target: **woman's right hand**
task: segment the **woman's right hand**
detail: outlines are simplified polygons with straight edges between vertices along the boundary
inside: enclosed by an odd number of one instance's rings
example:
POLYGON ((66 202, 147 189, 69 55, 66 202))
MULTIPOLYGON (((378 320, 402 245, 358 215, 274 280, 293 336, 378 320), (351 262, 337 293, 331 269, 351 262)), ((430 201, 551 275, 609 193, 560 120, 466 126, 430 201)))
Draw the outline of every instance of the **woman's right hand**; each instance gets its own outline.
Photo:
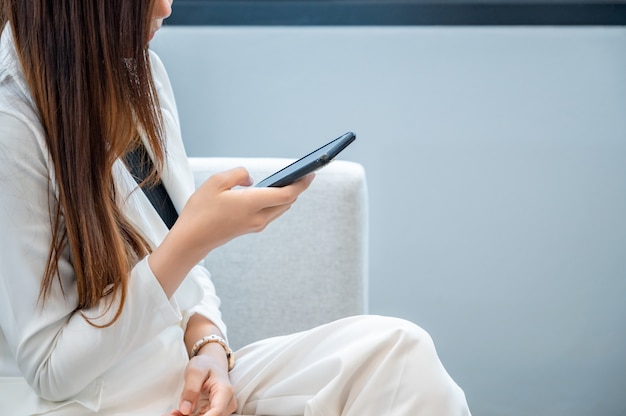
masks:
POLYGON ((191 197, 180 216, 176 224, 180 228, 184 228, 190 245, 203 248, 204 254, 238 236, 249 233, 262 231, 269 223, 284 213, 295 202, 297 198, 311 183, 312 176, 283 188, 259 188, 249 187, 253 182, 245 168, 237 168, 228 171, 216 174, 203 183, 191 197), (247 187, 233 189, 239 186, 247 187))
POLYGON ((173 293, 192 267, 205 257, 210 251, 241 235, 262 231, 271 222, 288 210, 302 192, 307 189, 315 176, 312 174, 288 186, 280 188, 262 188, 250 187, 252 181, 247 171, 243 168, 236 168, 212 176, 200 186, 187 202, 178 219, 160 246, 155 249, 148 259, 149 265, 169 297, 173 293))

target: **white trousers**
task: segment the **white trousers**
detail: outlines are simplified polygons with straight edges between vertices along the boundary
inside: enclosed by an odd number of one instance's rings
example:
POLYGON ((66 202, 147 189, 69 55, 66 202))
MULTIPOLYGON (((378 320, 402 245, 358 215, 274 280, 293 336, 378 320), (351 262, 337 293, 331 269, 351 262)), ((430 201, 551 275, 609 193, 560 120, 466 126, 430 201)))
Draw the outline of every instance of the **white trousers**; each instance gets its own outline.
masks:
POLYGON ((375 316, 360 316, 344 319, 303 332, 269 339, 254 343, 236 352, 237 366, 230 372, 238 403, 237 415, 290 416, 298 415, 313 416, 445 416, 470 415, 464 393, 450 377, 439 360, 431 338, 424 330, 406 320, 375 316))

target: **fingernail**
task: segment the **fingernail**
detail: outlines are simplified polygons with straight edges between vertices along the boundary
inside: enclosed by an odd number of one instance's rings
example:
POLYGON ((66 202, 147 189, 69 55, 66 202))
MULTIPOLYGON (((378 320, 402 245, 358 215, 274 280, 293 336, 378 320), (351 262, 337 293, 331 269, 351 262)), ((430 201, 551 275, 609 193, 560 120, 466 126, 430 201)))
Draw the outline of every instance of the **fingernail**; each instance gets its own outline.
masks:
POLYGON ((191 413, 192 409, 192 403, 188 401, 182 401, 180 405, 180 412, 184 415, 188 415, 191 413))

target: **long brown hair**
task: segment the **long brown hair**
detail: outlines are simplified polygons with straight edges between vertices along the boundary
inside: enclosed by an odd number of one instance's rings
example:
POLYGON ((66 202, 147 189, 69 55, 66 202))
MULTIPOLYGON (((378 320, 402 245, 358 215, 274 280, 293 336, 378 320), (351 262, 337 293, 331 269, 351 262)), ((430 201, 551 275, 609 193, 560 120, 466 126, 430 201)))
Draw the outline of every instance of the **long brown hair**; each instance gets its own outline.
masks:
POLYGON ((149 244, 124 216, 117 205, 112 174, 114 161, 140 142, 139 134, 145 137, 153 153, 157 170, 162 166, 165 151, 163 141, 162 122, 147 49, 154 0, 2 0, 5 18, 11 25, 21 63, 44 129, 58 191, 58 204, 54 204, 51 212, 52 240, 39 296, 44 303, 55 280, 61 282, 58 265, 63 250, 69 245, 76 277, 78 296, 77 310, 93 307, 105 296, 110 296, 109 309, 114 303, 112 293, 119 295, 119 305, 113 318, 103 326, 109 326, 119 318, 126 296, 129 271, 138 260, 150 252, 149 244))

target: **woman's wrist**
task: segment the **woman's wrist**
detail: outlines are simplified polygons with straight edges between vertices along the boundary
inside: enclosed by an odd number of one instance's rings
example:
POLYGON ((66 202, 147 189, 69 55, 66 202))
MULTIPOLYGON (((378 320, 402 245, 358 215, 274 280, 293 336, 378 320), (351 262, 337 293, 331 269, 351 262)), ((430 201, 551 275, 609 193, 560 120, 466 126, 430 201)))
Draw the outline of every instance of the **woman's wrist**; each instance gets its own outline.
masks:
POLYGON ((211 320, 200 314, 192 314, 188 320, 185 332, 184 339, 190 359, 196 356, 204 356, 208 355, 220 360, 224 367, 228 367, 228 353, 232 354, 225 338, 219 329, 211 320))
POLYGON ((185 246, 185 238, 172 230, 168 234, 163 241, 148 257, 148 264, 162 287, 168 298, 172 296, 189 272, 204 256, 205 252, 201 250, 185 246))
POLYGON ((227 376, 230 371, 229 360, 223 348, 219 345, 215 343, 210 343, 205 345, 199 350, 197 355, 190 358, 190 361, 194 361, 199 360, 204 363, 202 366, 212 368, 227 376))
MULTIPOLYGON (((200 339, 192 346, 191 355, 192 358, 200 355, 203 350, 210 351, 210 355, 214 355, 216 350, 215 346, 218 346, 217 350, 221 349, 221 353, 226 359, 227 365, 229 372, 234 367, 235 361, 233 352, 228 345, 225 339, 215 334, 211 334, 200 339)), ((220 352, 216 353, 220 355, 220 352)))

